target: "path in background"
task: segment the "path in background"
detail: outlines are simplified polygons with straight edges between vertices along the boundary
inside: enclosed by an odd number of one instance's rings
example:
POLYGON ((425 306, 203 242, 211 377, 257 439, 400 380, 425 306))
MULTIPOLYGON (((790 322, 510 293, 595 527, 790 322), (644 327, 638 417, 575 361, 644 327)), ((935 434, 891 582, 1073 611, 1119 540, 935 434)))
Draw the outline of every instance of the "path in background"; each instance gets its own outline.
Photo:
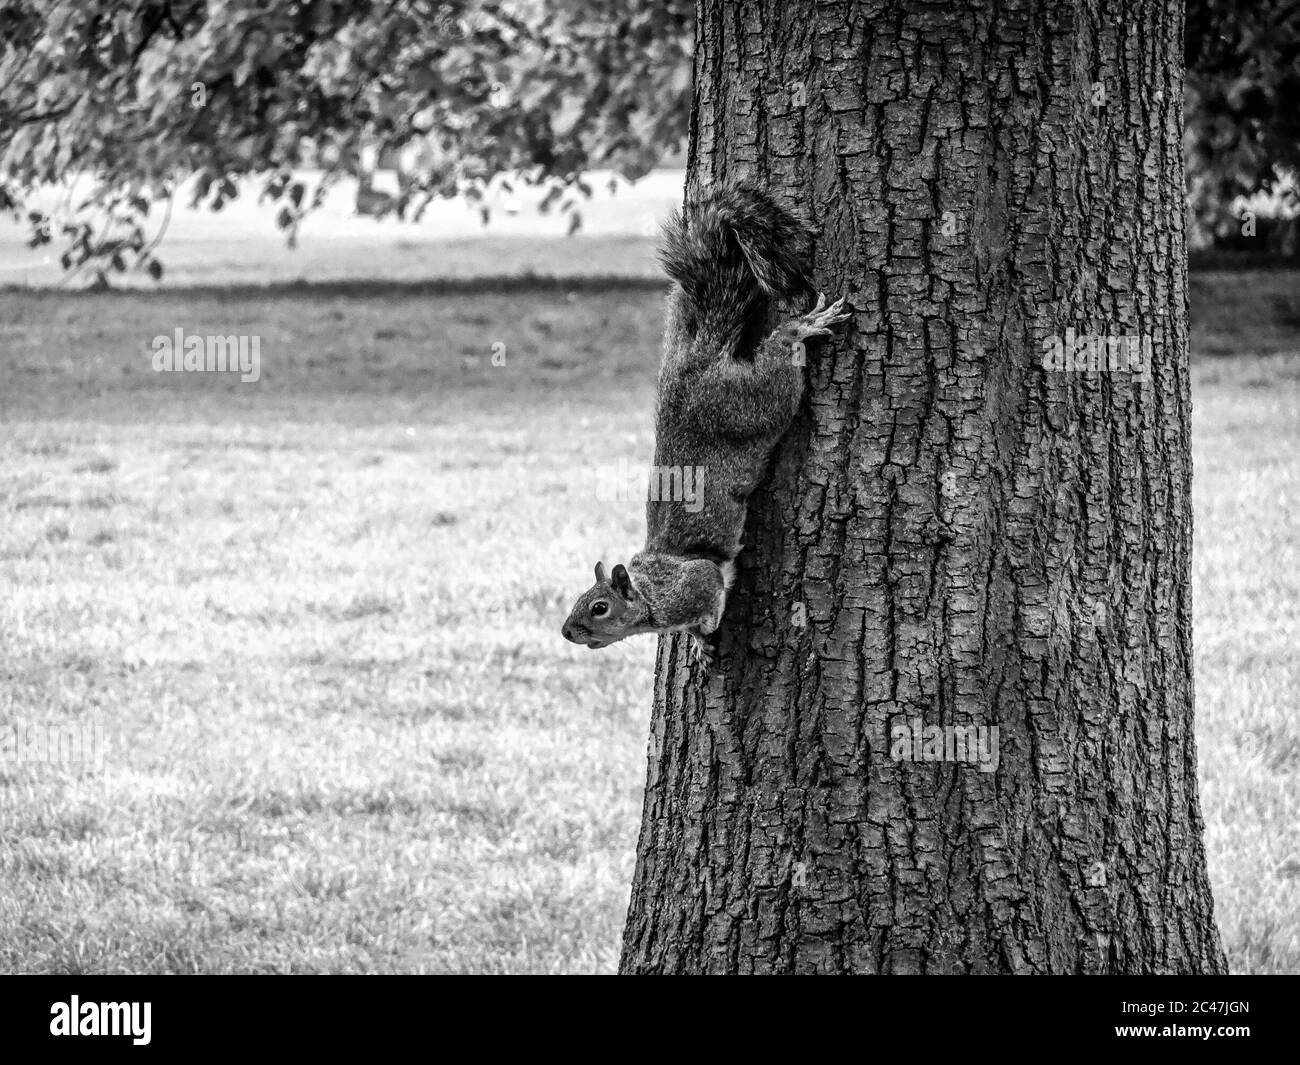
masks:
MULTIPOLYGON (((544 215, 537 208, 541 190, 517 190, 516 195, 493 194, 489 224, 484 225, 477 209, 462 199, 432 202, 420 223, 361 216, 355 213, 356 180, 339 181, 320 209, 307 216, 292 250, 274 223, 280 204, 268 200, 258 203, 261 180, 244 181, 239 197, 219 212, 189 208, 190 182, 178 192, 165 239, 157 252, 166 267, 163 287, 354 279, 410 281, 428 279, 516 276, 661 277, 653 252, 660 223, 681 200, 684 178, 682 170, 657 170, 633 185, 620 180, 611 194, 607 171, 591 174, 592 199, 579 201, 583 228, 573 236, 566 236, 570 216, 555 209, 544 215)), ((0 285, 43 287, 63 284, 59 242, 36 249, 27 248, 28 225, 0 217, 0 285)), ((158 287, 146 275, 133 273, 113 280, 114 287, 158 287)), ((26 206, 48 211, 65 194, 52 191, 26 206)), ((319 175, 303 171, 310 195, 319 175)), ((395 182, 379 180, 375 187, 388 192, 396 188, 395 182)), ((71 287, 81 287, 87 279, 78 278, 71 287)))

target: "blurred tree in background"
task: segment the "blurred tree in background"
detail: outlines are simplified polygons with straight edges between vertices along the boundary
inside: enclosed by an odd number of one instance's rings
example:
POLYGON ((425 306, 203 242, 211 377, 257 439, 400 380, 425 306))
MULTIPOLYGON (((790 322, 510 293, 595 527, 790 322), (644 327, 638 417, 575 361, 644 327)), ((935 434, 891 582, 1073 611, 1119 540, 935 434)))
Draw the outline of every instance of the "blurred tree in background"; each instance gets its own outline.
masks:
POLYGON ((430 198, 462 194, 480 202, 490 179, 547 185, 546 206, 570 207, 588 169, 609 168, 634 180, 685 137, 688 122, 693 8, 682 0, 613 6, 593 0, 381 0, 11 0, 0 7, 0 207, 21 211, 23 196, 33 188, 82 176, 75 196, 56 219, 31 211, 33 245, 65 238, 64 267, 87 265, 98 273, 140 265, 159 273, 144 226, 152 203, 168 199, 179 182, 194 174, 193 200, 217 210, 237 194, 236 178, 260 174, 266 194, 281 203, 277 223, 292 235, 300 219, 341 175, 360 178, 359 211, 417 218, 430 198), (376 157, 403 162, 397 195, 377 194, 368 180, 376 157), (320 181, 309 189, 294 173, 305 166, 322 170, 320 181))
MULTIPOLYGON (((694 12, 691 0, 648 0, 620 5, 584 0, 140 0, 0 0, 0 209, 21 212, 26 194, 43 184, 63 184, 68 194, 55 214, 28 211, 32 245, 61 242, 64 268, 87 268, 103 280, 108 272, 139 267, 161 275, 147 224, 151 209, 191 175, 193 201, 218 210, 239 191, 235 179, 258 174, 265 194, 279 202, 278 224, 292 237, 302 217, 342 175, 359 178, 358 210, 418 219, 429 199, 460 194, 482 204, 489 181, 546 186, 544 206, 570 210, 586 189, 584 172, 605 167, 634 180, 685 143, 690 118, 694 12), (376 160, 397 165, 398 192, 376 192, 370 179, 376 160), (305 167, 322 171, 310 189, 297 174, 305 167)), ((1230 210, 1237 196, 1274 191, 1300 157, 1300 1, 1261 0, 1243 12, 1229 0, 1190 0, 1187 14, 1189 195, 1202 231, 1223 235, 1240 227, 1230 210)))
POLYGON ((1184 43, 1187 66, 1185 148, 1188 170, 1189 200, 1195 222, 1203 236, 1220 238, 1273 237, 1276 249, 1296 253, 1296 174, 1300 169, 1300 0, 1254 0, 1248 5, 1235 0, 1188 0, 1184 43), (1232 210, 1234 200, 1260 193, 1272 194, 1286 208, 1289 219, 1244 217, 1232 210))

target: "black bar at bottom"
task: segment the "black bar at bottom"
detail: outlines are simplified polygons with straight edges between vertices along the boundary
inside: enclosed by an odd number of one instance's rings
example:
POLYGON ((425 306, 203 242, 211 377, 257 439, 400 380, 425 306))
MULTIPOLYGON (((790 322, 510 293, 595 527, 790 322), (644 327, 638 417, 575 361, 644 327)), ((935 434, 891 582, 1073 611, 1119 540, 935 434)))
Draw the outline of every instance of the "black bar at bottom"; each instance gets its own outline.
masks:
POLYGON ((771 1052, 789 1040, 789 1053, 822 1057, 847 1040, 852 1060, 890 1048, 930 1051, 943 1048, 1005 1052, 1118 1050, 1127 1045, 1136 1054, 1202 1047, 1219 1057, 1295 1044, 1300 977, 1136 977, 1032 979, 978 978, 749 982, 717 980, 689 985, 628 979, 561 983, 535 978, 488 982, 443 977, 267 976, 226 977, 0 977, 0 1028, 6 1060, 20 1062, 67 1050, 94 1058, 104 1051, 144 1054, 197 1050, 205 1053, 320 1049, 335 1057, 351 1048, 373 1056, 417 1047, 429 1056, 472 1057, 485 1052, 529 1054, 594 1050, 609 1058, 656 1053, 650 1045, 661 1042, 664 1057, 717 1045, 731 1055, 749 1043, 771 1052))

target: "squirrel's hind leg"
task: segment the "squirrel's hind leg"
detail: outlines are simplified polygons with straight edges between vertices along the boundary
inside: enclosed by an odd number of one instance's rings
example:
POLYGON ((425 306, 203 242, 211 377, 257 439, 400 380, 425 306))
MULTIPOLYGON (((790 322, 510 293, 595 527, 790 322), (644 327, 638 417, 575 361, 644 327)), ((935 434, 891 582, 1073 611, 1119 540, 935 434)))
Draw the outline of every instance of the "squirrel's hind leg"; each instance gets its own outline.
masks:
POLYGON ((851 313, 844 309, 844 297, 840 298, 827 307, 825 294, 819 294, 816 305, 810 312, 787 322, 781 327, 797 342, 812 337, 823 337, 831 335, 832 327, 851 318, 851 313))
POLYGON ((700 665, 706 675, 712 672, 716 659, 715 636, 705 634, 697 629, 688 631, 691 641, 691 656, 693 661, 700 665))

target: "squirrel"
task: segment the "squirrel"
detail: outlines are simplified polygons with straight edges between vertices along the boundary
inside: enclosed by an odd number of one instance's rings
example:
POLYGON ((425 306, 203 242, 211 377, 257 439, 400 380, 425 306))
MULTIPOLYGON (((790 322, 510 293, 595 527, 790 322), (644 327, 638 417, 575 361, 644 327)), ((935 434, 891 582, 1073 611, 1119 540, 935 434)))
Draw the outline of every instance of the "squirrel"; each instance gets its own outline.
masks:
POLYGON ((807 307, 815 290, 806 271, 814 233, 790 209, 750 180, 714 187, 670 217, 664 228, 659 260, 673 283, 667 300, 662 362, 657 383, 655 471, 693 471, 703 504, 690 507, 655 490, 669 479, 653 476, 646 508, 647 538, 643 550, 609 573, 599 561, 595 567, 596 583, 578 598, 562 628, 563 638, 595 650, 640 633, 687 632, 693 639, 694 658, 708 671, 714 662, 710 636, 719 628, 742 545, 748 498, 761 480, 770 455, 795 418, 804 394, 803 341, 830 335, 832 326, 848 319, 842 298, 828 306, 822 294, 808 312, 783 322, 760 340, 772 301, 807 307))

